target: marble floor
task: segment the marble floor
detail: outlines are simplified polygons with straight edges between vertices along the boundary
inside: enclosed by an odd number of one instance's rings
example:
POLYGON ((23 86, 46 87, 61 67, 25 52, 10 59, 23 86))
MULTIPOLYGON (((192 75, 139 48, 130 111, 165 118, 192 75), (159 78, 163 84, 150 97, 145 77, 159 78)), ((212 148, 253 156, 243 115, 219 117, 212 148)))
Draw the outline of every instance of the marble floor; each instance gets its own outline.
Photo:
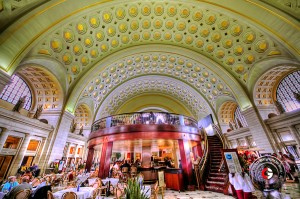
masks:
MULTIPOLYGON (((164 192, 164 196, 163 198, 161 192, 158 196, 158 199, 205 199, 209 198, 220 199, 233 199, 234 197, 229 196, 219 193, 208 191, 198 191, 200 190, 192 191, 188 191, 180 192, 172 190, 165 190, 164 192)), ((281 191, 282 193, 283 198, 300 199, 300 184, 298 183, 285 183, 283 186, 281 191)), ((257 191, 253 194, 259 199, 263 199, 263 194, 259 191, 257 191)), ((109 197, 105 197, 105 199, 112 199, 116 197, 111 196, 109 197)), ((152 195, 151 199, 155 197, 152 195)))

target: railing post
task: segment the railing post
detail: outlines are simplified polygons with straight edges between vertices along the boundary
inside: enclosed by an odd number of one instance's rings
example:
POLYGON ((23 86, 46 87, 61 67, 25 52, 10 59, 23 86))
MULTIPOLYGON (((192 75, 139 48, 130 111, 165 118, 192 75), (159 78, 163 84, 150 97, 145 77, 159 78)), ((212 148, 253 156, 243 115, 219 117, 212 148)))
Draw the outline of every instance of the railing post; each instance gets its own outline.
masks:
POLYGON ((112 119, 112 117, 107 117, 106 120, 106 128, 107 128, 111 127, 112 119))

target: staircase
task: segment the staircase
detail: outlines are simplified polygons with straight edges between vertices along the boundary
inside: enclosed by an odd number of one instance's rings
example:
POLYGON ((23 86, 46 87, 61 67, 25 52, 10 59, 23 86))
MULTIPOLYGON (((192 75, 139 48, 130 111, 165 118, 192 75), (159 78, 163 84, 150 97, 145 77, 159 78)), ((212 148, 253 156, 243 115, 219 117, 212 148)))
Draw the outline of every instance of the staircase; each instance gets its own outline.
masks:
POLYGON ((210 191, 223 193, 226 185, 227 174, 226 172, 218 171, 220 170, 220 166, 222 159, 222 155, 221 150, 223 147, 222 143, 218 136, 214 135, 215 136, 208 136, 208 145, 210 157, 210 165, 208 177, 207 177, 205 185, 205 190, 209 190, 210 191))

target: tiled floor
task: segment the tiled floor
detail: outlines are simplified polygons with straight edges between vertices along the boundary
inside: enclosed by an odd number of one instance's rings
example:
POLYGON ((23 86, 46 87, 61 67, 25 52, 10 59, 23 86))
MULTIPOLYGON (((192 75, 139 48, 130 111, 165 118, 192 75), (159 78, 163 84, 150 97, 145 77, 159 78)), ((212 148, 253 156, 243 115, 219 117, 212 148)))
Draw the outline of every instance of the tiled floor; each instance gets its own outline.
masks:
MULTIPOLYGON (((190 191, 180 192, 172 190, 165 190, 163 199, 202 199, 206 198, 223 199, 233 199, 233 197, 224 195, 223 194, 209 191, 200 191, 198 190, 194 191, 190 191)), ((286 198, 296 199, 300 199, 300 184, 298 183, 288 183, 284 184, 281 191, 282 191, 282 196, 290 196, 286 198)), ((254 195, 256 195, 258 199, 263 199, 262 194, 260 191, 256 191, 254 195)), ((105 199, 113 199, 114 197, 112 196, 110 197, 105 197, 105 199)), ((162 199, 162 195, 160 193, 158 199, 162 199)), ((155 198, 152 195, 151 199, 155 198)))

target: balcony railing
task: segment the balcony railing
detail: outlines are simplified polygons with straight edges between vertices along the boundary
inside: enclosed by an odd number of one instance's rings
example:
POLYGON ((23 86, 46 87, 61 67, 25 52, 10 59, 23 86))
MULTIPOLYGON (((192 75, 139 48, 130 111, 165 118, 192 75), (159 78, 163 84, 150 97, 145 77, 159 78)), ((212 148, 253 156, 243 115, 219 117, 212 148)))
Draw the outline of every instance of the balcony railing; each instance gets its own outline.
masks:
POLYGON ((182 115, 172 113, 160 112, 134 112, 132 113, 127 113, 116 115, 109 116, 98 120, 93 123, 91 131, 93 132, 98 130, 101 129, 113 127, 118 126, 128 125, 143 124, 161 124, 176 125, 193 127, 197 128, 197 121, 193 118, 182 115))

